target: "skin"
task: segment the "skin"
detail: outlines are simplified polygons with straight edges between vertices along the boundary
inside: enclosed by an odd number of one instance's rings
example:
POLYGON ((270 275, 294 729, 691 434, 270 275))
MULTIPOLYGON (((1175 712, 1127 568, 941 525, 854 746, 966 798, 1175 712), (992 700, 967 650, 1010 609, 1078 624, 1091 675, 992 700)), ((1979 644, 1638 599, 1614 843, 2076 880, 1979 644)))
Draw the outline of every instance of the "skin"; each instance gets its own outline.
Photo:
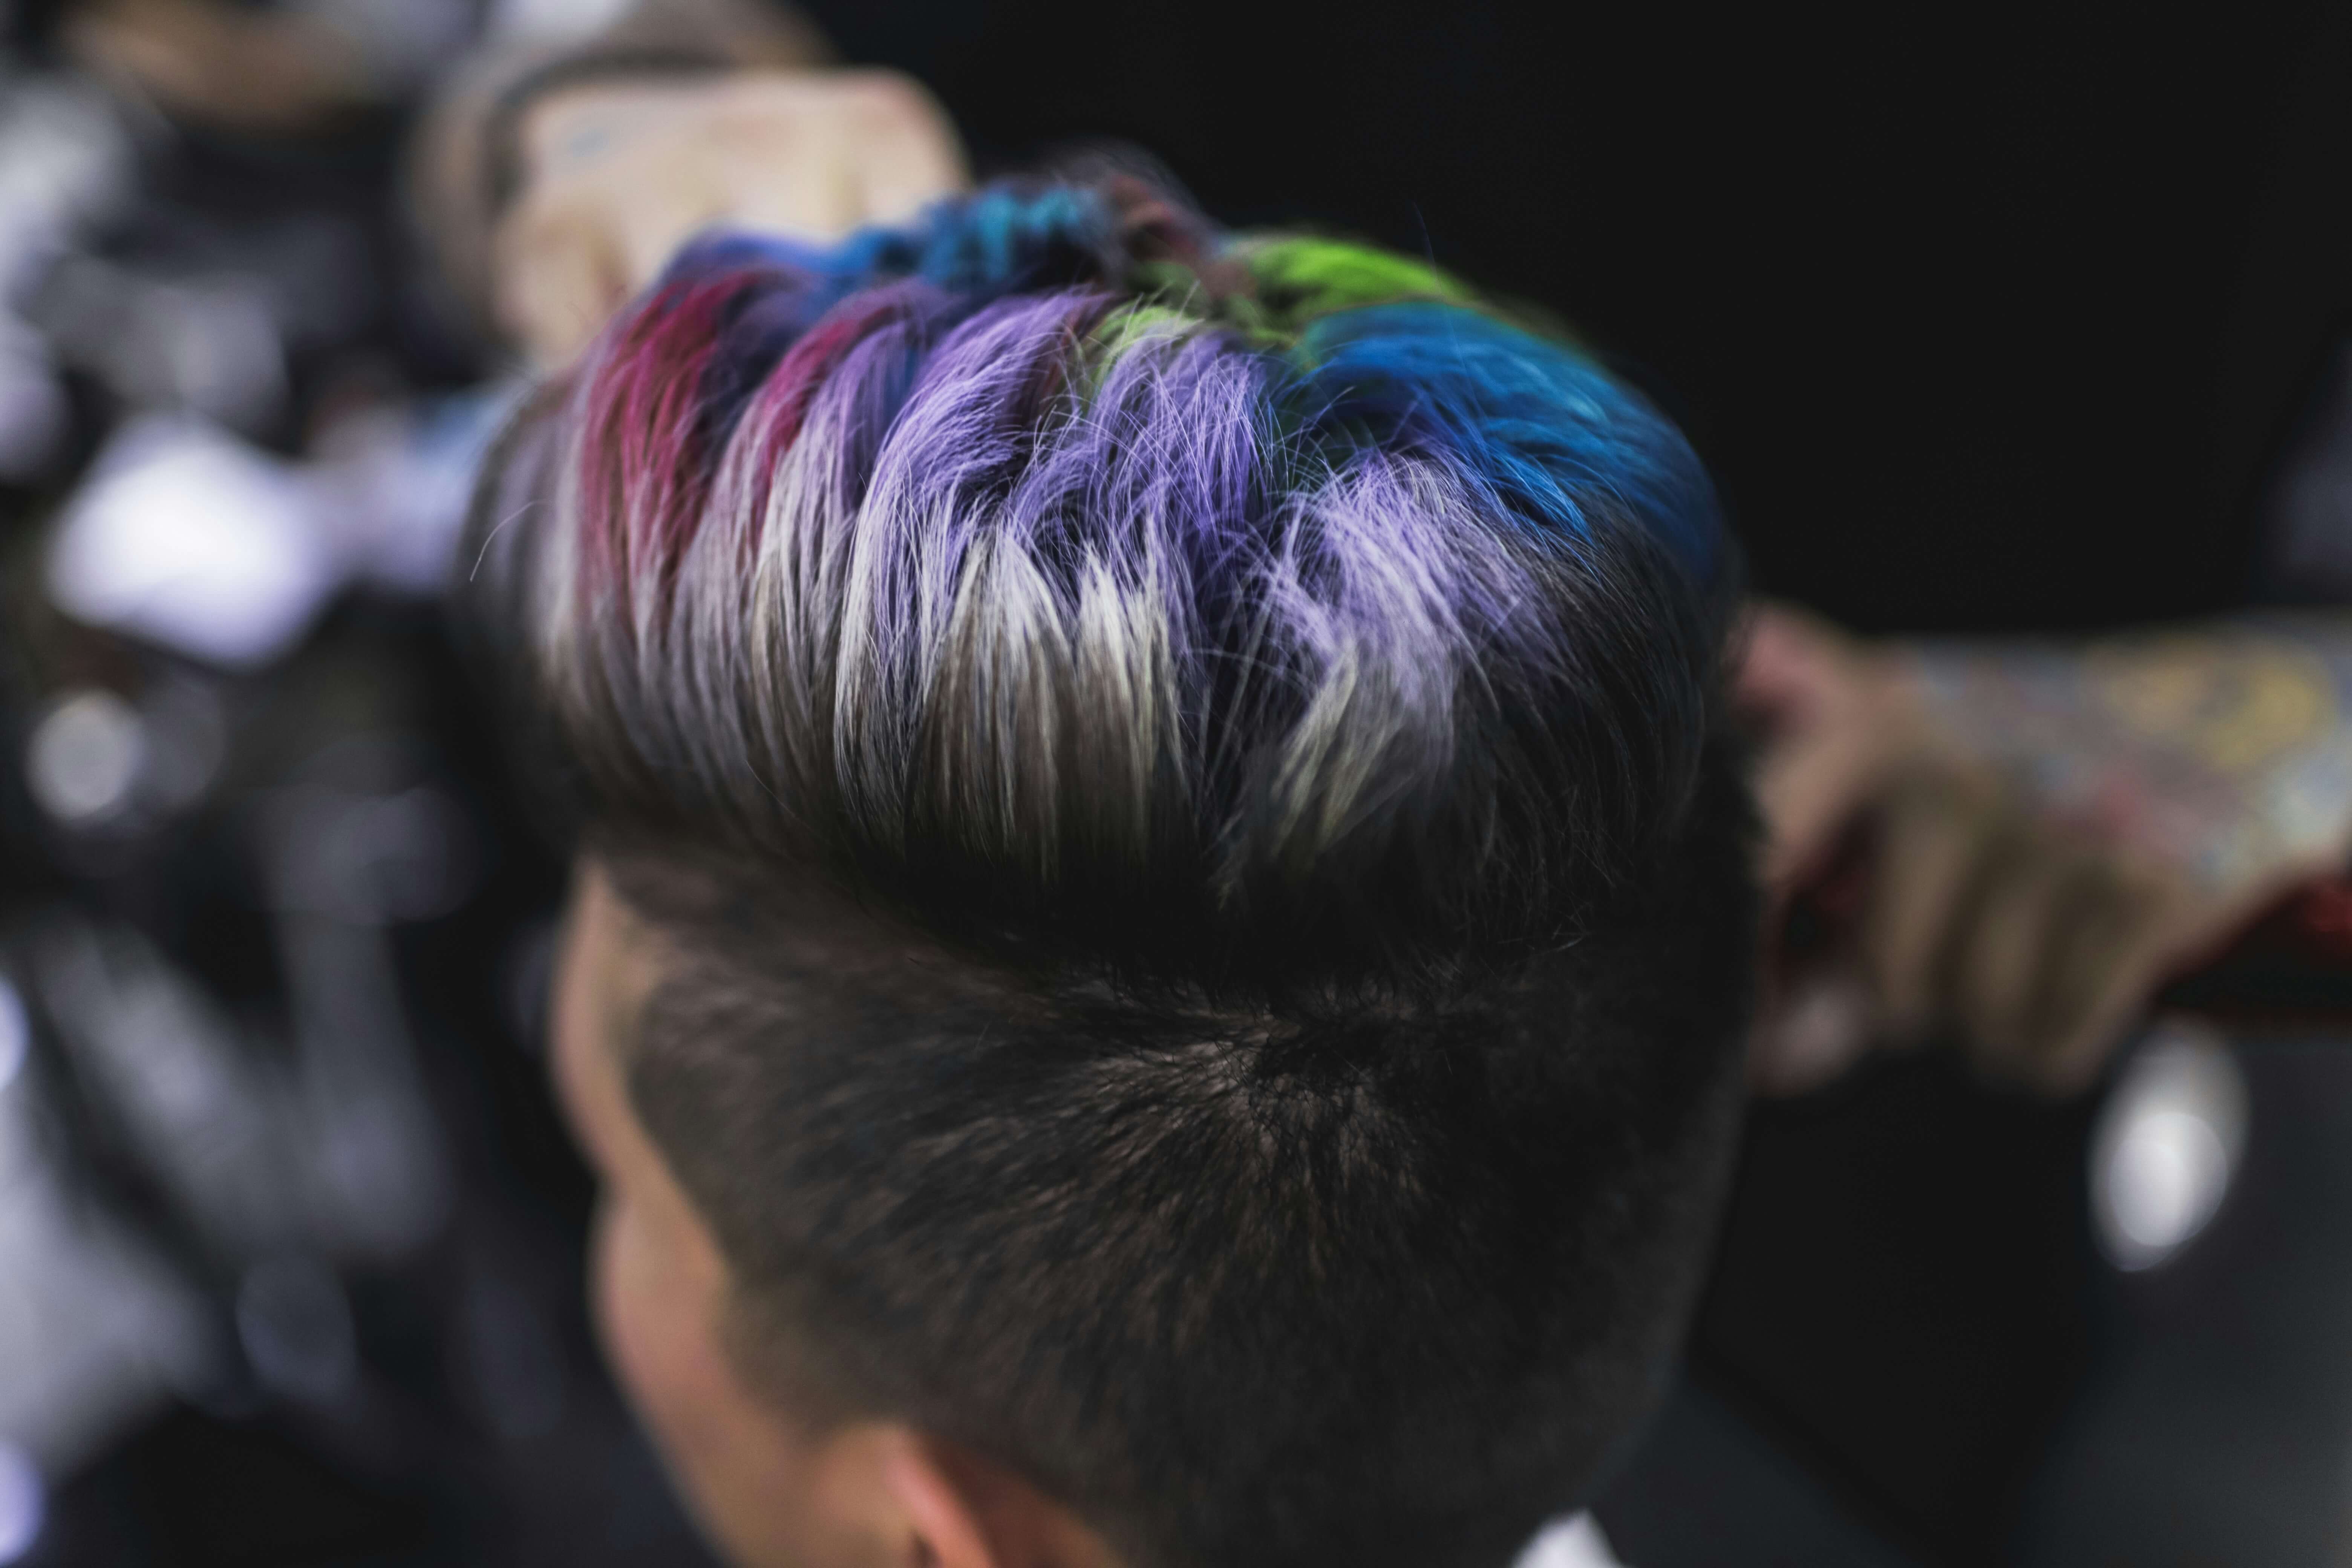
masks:
POLYGON ((100 0, 73 8, 63 27, 63 42, 73 58, 101 79, 186 120, 250 134, 280 135, 321 130, 369 105, 381 93, 357 45, 332 27, 296 9, 270 12, 235 7, 214 0, 100 0))
MULTIPOLYGON (((1738 685, 1741 701, 1764 731, 1757 789, 1768 832, 1767 891, 1775 917, 1822 868, 1844 826, 1865 821, 1871 842, 1848 939, 1805 973, 1783 976, 1762 1009, 1750 1065, 1764 1090, 1799 1092, 1832 1078, 1873 1046, 1949 1038, 1987 1078, 2059 1096, 2087 1088, 2168 976, 2195 963, 2288 889, 2342 863, 2341 842, 2254 859, 2222 880, 2195 876, 2162 829, 2105 824, 2052 808, 2027 771, 1995 766, 1965 695, 1937 695, 1897 646, 1864 644, 1784 605, 1754 608, 1738 685)), ((2249 678, 2249 692, 2204 731, 2148 723, 2139 743, 2185 764, 2261 727, 2264 689, 2249 678)), ((2159 642, 2092 649, 2112 684, 2165 693, 2182 657, 2159 642)), ((2117 743, 2094 710, 2086 678, 2074 750, 2095 762, 2117 743)), ((2217 642, 2190 658, 2214 679, 2249 659, 2217 642)), ((2140 782, 2158 805, 2177 784, 2152 770, 2140 782)), ((2260 793, 2248 792, 2246 811, 2262 811, 2260 793)))
POLYGON ((747 71, 718 79, 598 81, 551 92, 534 101, 520 128, 526 186, 496 234, 495 301, 501 326, 543 366, 563 365, 579 353, 617 306, 650 283, 683 241, 711 226, 734 226, 829 241, 866 224, 902 221, 969 182, 961 148, 945 114, 919 85, 898 74, 873 69, 747 71))
POLYGON ((601 1183, 591 1258, 592 1308, 610 1361, 698 1522, 726 1557, 748 1568, 1114 1568, 1119 1559, 1075 1514, 1001 1465, 897 1420, 864 1416, 824 1424, 804 1419, 744 1382, 730 1360, 721 1333, 734 1283, 717 1241, 631 1109, 621 1065, 625 1041, 665 969, 665 942, 615 893, 593 858, 578 868, 557 970, 550 1048, 558 1100, 601 1183))

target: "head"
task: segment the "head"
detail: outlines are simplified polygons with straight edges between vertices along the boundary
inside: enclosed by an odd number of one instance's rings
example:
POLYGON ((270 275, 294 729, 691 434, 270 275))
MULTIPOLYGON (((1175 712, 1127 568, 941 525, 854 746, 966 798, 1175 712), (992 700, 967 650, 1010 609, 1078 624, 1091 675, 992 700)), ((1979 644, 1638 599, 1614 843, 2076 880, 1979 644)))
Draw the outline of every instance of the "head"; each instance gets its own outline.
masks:
POLYGON ((1316 238, 1220 234, 1155 187, 1113 179, 995 188, 824 251, 742 236, 699 243, 518 426, 484 489, 476 616, 540 710, 583 812, 582 858, 555 1016, 564 1097, 606 1181, 598 1300, 617 1365, 714 1534, 744 1562, 1207 1565, 1504 1563, 1543 1520, 1583 1501, 1657 1394, 1696 1284, 1732 1141, 1753 921, 1748 815, 1717 693, 1733 571, 1706 475, 1673 426, 1573 344, 1533 330, 1417 261, 1316 238))

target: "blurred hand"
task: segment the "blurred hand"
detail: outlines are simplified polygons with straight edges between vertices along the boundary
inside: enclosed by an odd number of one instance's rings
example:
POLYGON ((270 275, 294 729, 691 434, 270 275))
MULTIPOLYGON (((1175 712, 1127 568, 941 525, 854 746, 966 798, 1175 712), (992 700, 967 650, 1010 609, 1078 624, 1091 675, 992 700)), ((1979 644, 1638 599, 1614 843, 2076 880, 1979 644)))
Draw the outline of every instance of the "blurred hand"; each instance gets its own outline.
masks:
POLYGON ((188 120, 249 134, 285 134, 321 129, 376 101, 383 86, 353 37, 299 10, 265 11, 207 0, 89 0, 66 15, 59 36, 68 54, 105 81, 121 85, 167 111, 188 120))
MULTIPOLYGON (((1750 608, 1735 689, 1735 703, 1760 739, 1753 779, 1765 834, 1763 862, 1767 962, 1750 1056, 1751 1078, 1765 1092, 1797 1093, 1836 1077, 1882 1034, 1883 1012, 1848 941, 1823 953, 1806 952, 1803 969, 1791 971, 1780 948, 1794 900, 1830 874, 1834 853, 1875 805, 1895 773, 1927 750, 1916 696, 1894 657, 1793 607, 1759 600, 1750 608)), ((1843 867, 1839 889, 1853 902, 1853 869, 1843 867)))
POLYGON ((1831 880, 1842 929, 1770 982, 1755 1046, 1755 1078, 1766 1089, 1799 1090, 1835 1074, 1870 1045, 1950 1037, 1988 1074, 2054 1093, 2085 1085, 2158 988, 2296 884, 2338 868, 2352 850, 2352 729, 2339 696, 2352 682, 2346 635, 2331 626, 2282 623, 2063 647, 2025 643, 1871 647, 1769 605, 1759 612, 1740 689, 1767 732, 1759 772, 1775 932, 1801 889, 1831 880))
POLYGON ((532 105, 520 128, 522 188, 495 234, 494 304, 501 326, 543 366, 565 364, 589 342, 617 307, 650 282, 685 239, 720 223, 829 240, 866 224, 899 220, 968 183, 962 152, 946 115, 917 83, 889 72, 860 70, 800 70, 590 83, 554 91, 532 105))
POLYGON ((1775 910, 1821 864, 1855 814, 1874 795, 1896 764, 1919 751, 1923 741, 1918 703, 1897 658, 1791 606, 1759 601, 1750 611, 1736 690, 1737 702, 1768 739, 1757 758, 1756 793, 1768 830, 1763 875, 1770 908, 1775 910))

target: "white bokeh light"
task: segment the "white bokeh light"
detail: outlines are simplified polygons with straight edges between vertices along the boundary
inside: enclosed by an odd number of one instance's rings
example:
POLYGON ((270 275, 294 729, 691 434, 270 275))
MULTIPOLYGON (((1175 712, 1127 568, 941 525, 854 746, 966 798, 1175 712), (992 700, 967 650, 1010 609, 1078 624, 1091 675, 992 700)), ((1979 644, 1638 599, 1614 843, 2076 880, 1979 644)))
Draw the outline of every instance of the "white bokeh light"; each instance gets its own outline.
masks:
POLYGON ((1623 1568, 1601 1528, 1590 1513, 1583 1513, 1552 1523, 1528 1545, 1513 1568, 1623 1568))
POLYGON ((143 722, 129 703, 109 690, 91 689, 74 693, 53 706, 36 726, 27 744, 26 769, 26 785, 37 802, 58 821, 78 826, 97 823, 120 813, 130 802, 147 751, 143 722))
POLYGON ((2243 1077, 2225 1041, 2204 1026, 2174 1019, 2161 1022, 2125 1069, 2105 1108, 2093 1141, 2092 1194, 2095 1227, 2103 1249, 2117 1268, 2137 1272, 2168 1261, 2210 1223, 2221 1206, 2242 1152, 2247 1125, 2247 1098, 2243 1077))
POLYGON ((2203 1117, 2183 1110, 2155 1110, 2135 1120, 2116 1144, 2109 1166, 2115 1227, 2123 1238, 2148 1251, 2168 1251, 2193 1235, 2211 1215, 2229 1180, 2229 1159, 2216 1129, 2203 1117))
POLYGON ((0 1092, 5 1092, 21 1070, 29 1051, 30 1040, 29 1022, 20 994, 5 975, 0 975, 0 1092))
POLYGON ((79 493, 67 504, 47 571, 49 596, 64 612, 88 624, 130 634, 205 661, 234 668, 251 668, 275 658, 301 636, 341 581, 341 566, 318 515, 312 489, 293 468, 196 418, 152 416, 132 421, 110 439, 79 493))
POLYGON ((26 1555, 38 1539, 46 1513, 46 1491, 39 1470, 25 1450, 0 1439, 0 1563, 14 1563, 26 1555))

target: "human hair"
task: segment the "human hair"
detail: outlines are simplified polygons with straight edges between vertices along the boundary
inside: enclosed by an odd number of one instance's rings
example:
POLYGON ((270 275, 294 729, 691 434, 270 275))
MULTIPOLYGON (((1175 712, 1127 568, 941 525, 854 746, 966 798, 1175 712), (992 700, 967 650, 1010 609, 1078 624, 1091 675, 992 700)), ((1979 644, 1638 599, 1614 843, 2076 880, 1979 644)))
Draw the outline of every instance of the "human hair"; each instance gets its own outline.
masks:
POLYGON ((827 248, 740 234, 696 242, 519 426, 486 479, 471 551, 477 617, 547 712, 601 853, 678 956, 626 1051, 634 1106, 728 1255, 741 1300, 739 1360, 835 1407, 898 1415, 1004 1462, 1071 1506, 1144 1568, 1502 1563, 1545 1518, 1579 1504, 1660 1388, 1700 1272, 1732 1141, 1755 917, 1748 803, 1717 692, 1737 569, 1706 473, 1673 425, 1591 356, 1414 259, 1313 236, 1222 233, 1153 181, 1002 183, 827 248))

